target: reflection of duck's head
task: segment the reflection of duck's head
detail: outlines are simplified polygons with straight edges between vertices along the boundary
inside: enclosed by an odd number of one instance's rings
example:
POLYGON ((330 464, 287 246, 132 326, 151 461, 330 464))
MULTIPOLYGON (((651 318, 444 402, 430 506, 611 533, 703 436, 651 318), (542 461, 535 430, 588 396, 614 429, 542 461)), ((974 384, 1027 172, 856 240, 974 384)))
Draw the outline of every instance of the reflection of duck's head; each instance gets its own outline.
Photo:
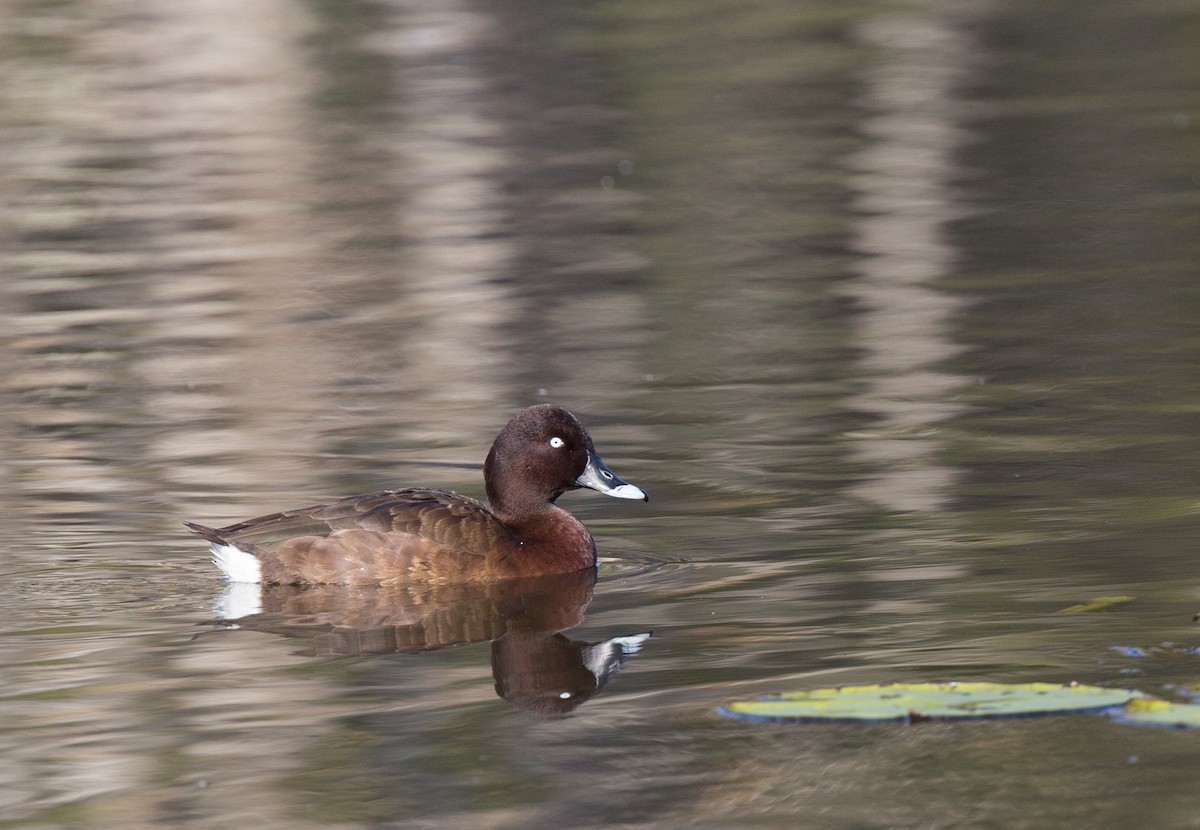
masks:
POLYGON ((499 433, 487 457, 483 474, 491 508, 473 499, 443 490, 425 489, 389 490, 257 518, 218 529, 190 523, 188 529, 211 542, 214 561, 231 581, 272 584, 364 584, 497 579, 578 571, 595 565, 595 544, 583 524, 553 503, 567 490, 585 487, 619 498, 646 500, 645 492, 613 475, 596 452, 590 435, 570 411, 545 403, 519 411, 499 433))
POLYGON ((229 584, 220 604, 227 604, 239 589, 252 588, 259 603, 250 616, 224 616, 235 628, 270 632, 309 642, 309 654, 336 656, 421 652, 453 645, 492 640, 491 661, 497 694, 515 705, 545 715, 564 715, 597 693, 631 655, 636 653, 650 634, 617 637, 597 643, 573 641, 557 632, 582 624, 596 579, 595 569, 572 573, 492 582, 445 585, 345 586, 267 586, 259 596, 258 586, 229 584))
POLYGON ((545 716, 561 716, 567 714, 599 692, 630 656, 637 653, 651 633, 613 638, 597 643, 570 640, 562 634, 507 634, 492 643, 492 666, 497 694, 517 707, 545 716))

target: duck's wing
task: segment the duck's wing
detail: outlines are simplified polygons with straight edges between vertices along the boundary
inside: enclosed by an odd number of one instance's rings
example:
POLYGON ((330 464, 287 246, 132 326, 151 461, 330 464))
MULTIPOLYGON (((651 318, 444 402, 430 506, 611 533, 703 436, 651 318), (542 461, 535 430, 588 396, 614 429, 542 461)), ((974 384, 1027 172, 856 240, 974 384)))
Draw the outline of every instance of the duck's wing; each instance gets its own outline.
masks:
POLYGON ((271 550, 288 541, 300 537, 327 537, 337 531, 360 529, 391 535, 405 535, 428 541, 467 554, 485 555, 495 542, 508 536, 509 532, 498 518, 478 500, 440 489, 413 488, 380 491, 256 518, 216 529, 188 523, 189 530, 213 542, 234 545, 242 549, 271 550))

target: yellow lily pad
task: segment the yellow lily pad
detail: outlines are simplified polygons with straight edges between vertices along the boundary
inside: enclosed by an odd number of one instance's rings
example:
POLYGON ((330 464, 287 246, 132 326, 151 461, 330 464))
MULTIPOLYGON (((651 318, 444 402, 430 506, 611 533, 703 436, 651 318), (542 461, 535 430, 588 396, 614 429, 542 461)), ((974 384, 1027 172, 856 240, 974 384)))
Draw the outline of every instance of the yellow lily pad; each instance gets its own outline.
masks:
POLYGON ((1200 705, 1188 703, 1177 703, 1164 700, 1148 698, 1137 698, 1131 700, 1112 713, 1113 719, 1120 723, 1135 725, 1162 726, 1180 728, 1200 728, 1200 705))
POLYGON ((1088 602, 1074 605, 1059 610, 1056 614, 1081 613, 1090 612, 1100 610, 1114 605, 1132 601, 1135 597, 1127 596, 1106 596, 1096 598, 1088 602))
POLYGON ((849 686, 794 692, 764 697, 758 700, 734 702, 717 710, 722 714, 736 718, 759 721, 812 722, 865 722, 995 718, 1097 711, 1119 706, 1142 695, 1135 691, 1073 684, 1063 685, 1046 683, 1008 684, 980 682, 904 683, 849 686))

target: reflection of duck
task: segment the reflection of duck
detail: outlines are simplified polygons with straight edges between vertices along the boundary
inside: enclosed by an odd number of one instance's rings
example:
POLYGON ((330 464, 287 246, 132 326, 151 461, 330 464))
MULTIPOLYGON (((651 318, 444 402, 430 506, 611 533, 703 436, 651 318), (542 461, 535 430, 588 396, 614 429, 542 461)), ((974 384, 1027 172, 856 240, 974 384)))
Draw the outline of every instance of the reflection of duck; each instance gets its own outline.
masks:
POLYGON ((492 666, 497 694, 517 707, 548 716, 567 714, 599 692, 633 654, 638 652, 651 633, 646 632, 633 635, 617 637, 595 643, 569 639, 560 633, 506 634, 492 642, 492 666))
POLYGON ((213 560, 232 581, 273 584, 398 584, 416 581, 458 582, 574 572, 595 566, 595 544, 584 525, 553 502, 567 490, 585 487, 619 498, 647 499, 645 492, 615 476, 597 454, 590 436, 571 412, 549 404, 522 409, 499 433, 485 461, 484 475, 490 508, 478 501, 444 490, 422 489, 389 490, 253 519, 219 529, 188 523, 189 530, 212 542, 213 560))
POLYGON ((258 596, 258 586, 229 584, 217 611, 237 628, 265 631, 310 641, 313 655, 350 655, 407 653, 491 640, 493 674, 498 695, 519 707, 544 715, 564 715, 596 694, 651 635, 647 633, 613 638, 597 643, 572 640, 557 632, 580 625, 592 594, 597 572, 591 569, 568 574, 452 585, 358 586, 269 586, 258 596), (249 588, 254 591, 253 615, 240 617, 234 609, 237 593, 249 588))

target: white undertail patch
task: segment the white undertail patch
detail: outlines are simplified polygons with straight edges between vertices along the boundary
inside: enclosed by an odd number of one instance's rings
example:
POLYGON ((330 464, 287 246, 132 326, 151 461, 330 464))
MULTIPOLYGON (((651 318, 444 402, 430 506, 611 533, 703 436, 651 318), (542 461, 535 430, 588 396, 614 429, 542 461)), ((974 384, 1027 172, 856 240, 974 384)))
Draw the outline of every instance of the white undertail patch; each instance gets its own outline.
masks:
POLYGON ((233 545, 213 543, 211 547, 212 561, 232 583, 262 583, 262 572, 261 563, 257 557, 240 549, 233 545))

